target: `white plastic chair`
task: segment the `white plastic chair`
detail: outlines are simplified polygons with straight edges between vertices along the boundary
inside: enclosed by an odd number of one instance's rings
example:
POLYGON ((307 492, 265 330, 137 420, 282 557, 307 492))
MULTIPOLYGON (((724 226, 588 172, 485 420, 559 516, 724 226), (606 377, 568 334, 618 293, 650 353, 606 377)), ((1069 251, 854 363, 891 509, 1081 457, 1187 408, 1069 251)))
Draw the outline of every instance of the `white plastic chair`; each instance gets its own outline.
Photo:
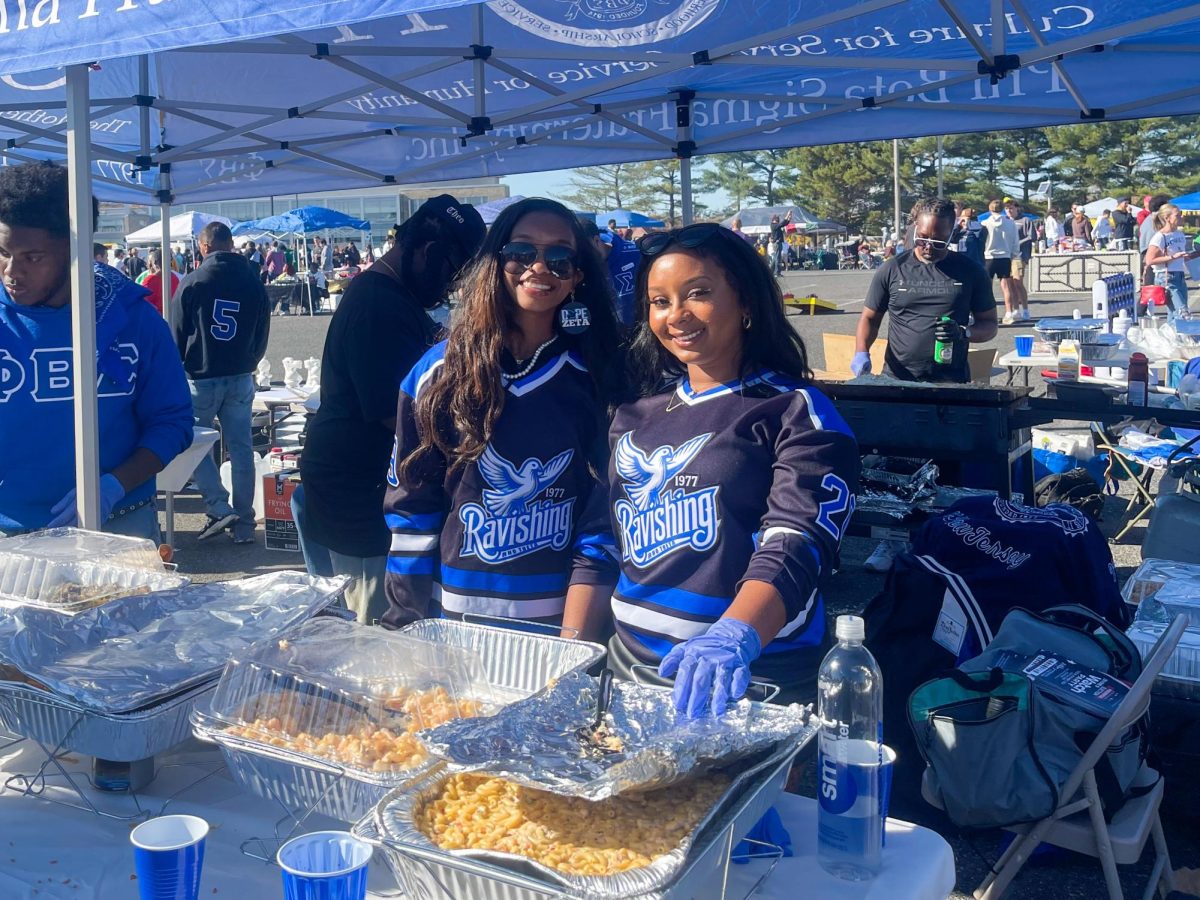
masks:
MULTIPOLYGON (((975 900, 999 900, 1039 843, 1043 842, 1098 858, 1101 864, 1110 900, 1124 900, 1116 866, 1137 863, 1148 839, 1153 839, 1156 857, 1142 900, 1148 900, 1160 886, 1164 894, 1172 890, 1172 871, 1159 813, 1164 786, 1158 773, 1144 764, 1134 781, 1133 794, 1107 824, 1104 819, 1094 769, 1116 737, 1140 718, 1149 706, 1152 684, 1175 649, 1188 622, 1181 614, 1163 631, 1122 704, 1092 742, 1063 787, 1059 808, 1051 815, 1035 823, 1007 829, 1018 834, 973 894, 975 900)), ((923 781, 923 796, 933 805, 939 805, 926 777, 923 781)))

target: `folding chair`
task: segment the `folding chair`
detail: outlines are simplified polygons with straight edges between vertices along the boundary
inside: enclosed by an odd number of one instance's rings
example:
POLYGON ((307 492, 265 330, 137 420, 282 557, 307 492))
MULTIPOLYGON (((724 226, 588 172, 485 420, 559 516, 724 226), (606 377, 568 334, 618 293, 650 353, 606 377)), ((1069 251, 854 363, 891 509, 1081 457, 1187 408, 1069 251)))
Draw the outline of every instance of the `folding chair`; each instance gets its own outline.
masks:
MULTIPOLYGON (((1108 434, 1100 423, 1092 422, 1090 426, 1094 439, 1096 452, 1108 452, 1108 466, 1105 474, 1106 480, 1114 480, 1118 472, 1133 485, 1135 492, 1127 504, 1125 514, 1135 513, 1112 539, 1115 543, 1126 535, 1135 524, 1149 514, 1155 505, 1156 498, 1151 488, 1154 473, 1159 469, 1130 451, 1109 440, 1108 434), (1134 465, 1142 467, 1140 476, 1134 469, 1134 465)), ((1181 444, 1165 459, 1161 470, 1165 471, 1170 464, 1194 454, 1193 448, 1200 436, 1181 444)))
POLYGON ((1092 742, 1063 787, 1059 808, 1050 816, 1035 823, 1008 829, 1018 834, 973 895, 978 900, 998 900, 1040 842, 1044 842, 1100 859, 1110 900, 1124 900, 1116 866, 1137 863, 1148 839, 1152 838, 1156 856, 1142 900, 1148 900, 1161 885, 1164 894, 1172 890, 1172 870, 1159 814, 1164 788, 1160 775, 1144 763, 1134 783, 1143 786, 1144 793, 1129 798, 1109 823, 1105 822, 1093 769, 1118 735, 1142 716, 1150 704, 1152 683, 1176 648, 1188 621, 1180 614, 1157 640, 1144 667, 1122 704, 1092 742))

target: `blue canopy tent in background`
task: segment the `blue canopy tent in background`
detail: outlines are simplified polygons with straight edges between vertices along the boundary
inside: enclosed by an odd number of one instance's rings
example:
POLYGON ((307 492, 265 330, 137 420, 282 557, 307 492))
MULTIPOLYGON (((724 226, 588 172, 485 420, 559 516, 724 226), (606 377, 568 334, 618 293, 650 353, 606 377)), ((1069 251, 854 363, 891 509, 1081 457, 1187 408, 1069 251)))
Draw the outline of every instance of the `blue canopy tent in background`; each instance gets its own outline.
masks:
MULTIPOLYGON (((88 195, 142 203, 178 203, 535 171, 678 157, 683 221, 692 220, 691 159, 698 154, 1193 113, 1200 112, 1200 69, 1188 64, 1200 45, 1200 2, 1158 0, 1150 7, 1121 0, 826 0, 818 8, 788 0, 662 0, 629 3, 619 22, 605 4, 551 0, 342 0, 266 8, 252 0, 194 0, 186 4, 21 4, 0 0, 6 17, 0 31, 0 153, 9 161, 67 157, 71 174, 76 250, 72 287, 79 302, 91 298, 88 195), (1153 78, 1112 78, 1113 71, 1156 73, 1153 78), (229 85, 256 84, 255 92, 234 94, 229 85)), ((76 378, 80 494, 85 524, 97 524, 94 383, 76 378)), ((92 303, 75 303, 75 370, 94 360, 92 303)))
POLYGON ((597 213, 595 217, 598 227, 607 227, 608 223, 615 220, 616 228, 660 228, 666 226, 664 221, 639 213, 623 209, 615 209, 603 214, 597 213))
POLYGON ((1170 202, 1179 208, 1182 212, 1189 213, 1200 213, 1200 190, 1174 198, 1170 202))
POLYGON ((301 235, 340 229, 371 231, 371 226, 368 221, 350 216, 337 210, 316 206, 304 206, 261 219, 241 222, 234 226, 232 230, 234 235, 256 232, 267 232, 277 235, 301 235))

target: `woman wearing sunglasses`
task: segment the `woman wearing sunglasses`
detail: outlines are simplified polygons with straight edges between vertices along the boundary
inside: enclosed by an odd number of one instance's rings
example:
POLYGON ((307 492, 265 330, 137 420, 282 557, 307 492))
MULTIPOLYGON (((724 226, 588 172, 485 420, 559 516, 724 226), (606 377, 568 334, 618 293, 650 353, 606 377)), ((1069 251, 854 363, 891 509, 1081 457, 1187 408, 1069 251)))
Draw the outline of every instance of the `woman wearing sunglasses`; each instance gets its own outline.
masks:
POLYGON ((575 544, 589 539, 575 527, 603 463, 606 410, 598 376, 618 344, 607 271, 573 214, 558 202, 533 197, 503 210, 459 282, 460 300, 447 340, 430 350, 401 384, 396 439, 384 513, 393 537, 385 581, 389 607, 382 623, 394 627, 441 612, 448 617, 478 616, 560 623, 575 544))
POLYGON ((589 506, 585 530, 598 533, 609 520, 617 537, 609 559, 584 545, 578 555, 563 625, 594 637, 611 614, 617 630, 609 645, 610 666, 629 678, 636 663, 656 667, 662 680, 674 677, 675 706, 691 717, 719 712, 745 692, 751 675, 778 684, 782 701, 812 700, 816 671, 825 647, 824 613, 817 580, 834 562, 857 488, 860 459, 854 437, 828 400, 811 386, 804 344, 787 321, 779 288, 763 259, 731 230, 703 223, 645 237, 638 244, 644 257, 636 285, 641 321, 629 353, 641 398, 618 408, 609 431, 611 454, 607 492, 589 506))

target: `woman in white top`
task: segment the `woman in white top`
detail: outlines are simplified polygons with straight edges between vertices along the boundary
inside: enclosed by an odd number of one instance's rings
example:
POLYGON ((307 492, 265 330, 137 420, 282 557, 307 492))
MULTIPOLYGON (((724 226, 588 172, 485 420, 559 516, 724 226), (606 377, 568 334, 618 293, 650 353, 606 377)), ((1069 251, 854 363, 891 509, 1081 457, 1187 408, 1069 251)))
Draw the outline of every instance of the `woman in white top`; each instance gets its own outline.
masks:
POLYGON ((1178 207, 1172 204, 1164 204, 1157 213, 1155 222, 1158 228, 1151 239, 1146 256, 1146 264, 1154 268, 1155 282, 1165 288, 1172 312, 1186 315, 1188 310, 1188 292, 1184 259, 1187 255, 1187 238, 1179 228, 1182 216, 1178 207))
POLYGON ((1057 210, 1054 208, 1050 208, 1043 222, 1045 235, 1045 239, 1047 248, 1052 248, 1056 246, 1061 236, 1061 229, 1057 217, 1057 210))

